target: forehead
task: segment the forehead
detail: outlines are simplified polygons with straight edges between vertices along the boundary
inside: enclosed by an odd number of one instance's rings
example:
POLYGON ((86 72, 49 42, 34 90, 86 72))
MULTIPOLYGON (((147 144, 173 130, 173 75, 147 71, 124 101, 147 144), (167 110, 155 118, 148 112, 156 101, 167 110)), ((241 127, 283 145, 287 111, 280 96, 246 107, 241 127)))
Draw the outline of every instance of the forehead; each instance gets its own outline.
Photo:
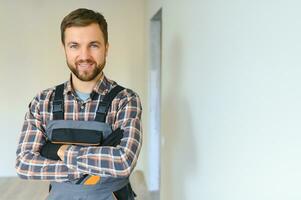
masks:
POLYGON ((84 43, 88 43, 92 41, 98 41, 102 43, 104 43, 104 39, 103 34, 98 24, 94 23, 90 24, 91 25, 81 27, 75 26, 67 28, 66 27, 65 34, 65 43, 71 42, 84 43))

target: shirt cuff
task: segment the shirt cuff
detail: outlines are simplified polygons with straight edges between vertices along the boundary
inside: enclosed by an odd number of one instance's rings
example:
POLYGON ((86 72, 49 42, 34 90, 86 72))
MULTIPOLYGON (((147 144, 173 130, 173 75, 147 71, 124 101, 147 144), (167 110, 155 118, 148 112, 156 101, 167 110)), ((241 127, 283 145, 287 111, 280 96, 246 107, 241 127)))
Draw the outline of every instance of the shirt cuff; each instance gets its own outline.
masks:
POLYGON ((77 161, 79 153, 79 152, 81 148, 80 146, 70 145, 69 145, 66 150, 64 154, 64 158, 63 162, 67 165, 67 167, 72 169, 77 170, 77 161))

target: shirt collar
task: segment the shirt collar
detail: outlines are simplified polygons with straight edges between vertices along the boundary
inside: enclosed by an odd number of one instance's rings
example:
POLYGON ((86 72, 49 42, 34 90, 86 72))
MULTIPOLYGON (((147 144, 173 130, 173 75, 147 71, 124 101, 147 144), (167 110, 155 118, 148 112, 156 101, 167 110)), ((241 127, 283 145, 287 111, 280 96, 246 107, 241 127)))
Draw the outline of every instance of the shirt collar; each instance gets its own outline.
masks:
MULTIPOLYGON (((101 76, 94 87, 92 91, 93 92, 98 93, 100 95, 106 95, 111 88, 115 83, 115 82, 110 80, 105 76, 103 72, 101 76)), ((72 87, 72 77, 70 73, 70 77, 68 81, 66 82, 65 87, 64 94, 72 92, 73 93, 74 93, 74 89, 72 87)))

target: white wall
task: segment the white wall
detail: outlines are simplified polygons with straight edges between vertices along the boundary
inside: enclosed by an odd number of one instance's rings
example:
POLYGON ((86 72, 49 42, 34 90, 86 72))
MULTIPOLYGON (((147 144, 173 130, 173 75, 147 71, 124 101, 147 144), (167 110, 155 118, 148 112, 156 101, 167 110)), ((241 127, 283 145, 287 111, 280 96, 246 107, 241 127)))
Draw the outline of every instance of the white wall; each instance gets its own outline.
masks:
MULTIPOLYGON (((109 28, 109 37, 110 47, 108 61, 105 71, 108 77, 127 87, 134 89, 140 96, 143 103, 146 98, 146 88, 147 86, 145 69, 144 46, 144 2, 139 0, 95 0, 85 1, 75 0, 62 3, 62 1, 41 1, 37 0, 21 1, 10 1, 0 0, 0 22, 1 26, 0 37, 1 44, 0 53, 1 94, 0 115, 2 142, 0 146, 0 176, 15 176, 15 153, 24 116, 28 105, 32 98, 41 90, 58 84, 65 81, 69 78, 69 71, 66 65, 64 56, 60 41, 60 24, 63 17, 73 10, 80 7, 85 7, 102 12, 107 19, 109 28)), ((136 169, 144 169, 144 146, 136 169)))
POLYGON ((301 23, 300 2, 292 0, 257 0, 253 1, 233 0, 226 1, 218 0, 209 1, 201 0, 167 0, 163 1, 147 1, 147 24, 158 7, 163 6, 163 46, 162 93, 162 133, 165 142, 162 146, 161 199, 186 200, 191 199, 214 200, 273 200, 294 200, 301 199, 300 185, 301 175, 301 133, 301 89, 301 58, 301 23))

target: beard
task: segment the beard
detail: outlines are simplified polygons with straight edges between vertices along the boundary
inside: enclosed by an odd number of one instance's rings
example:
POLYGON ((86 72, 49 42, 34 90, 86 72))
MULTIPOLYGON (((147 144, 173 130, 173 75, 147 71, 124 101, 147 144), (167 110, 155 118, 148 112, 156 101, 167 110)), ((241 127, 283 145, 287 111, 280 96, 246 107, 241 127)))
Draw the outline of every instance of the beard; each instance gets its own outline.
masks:
POLYGON ((102 71, 106 63, 106 60, 98 65, 97 64, 94 60, 88 59, 86 60, 82 60, 76 61, 74 65, 70 63, 67 60, 67 64, 69 68, 72 72, 79 80, 87 82, 90 81, 94 80, 102 71), (86 63, 93 66, 93 69, 91 70, 86 70, 80 71, 79 69, 79 65, 82 63, 86 63))

